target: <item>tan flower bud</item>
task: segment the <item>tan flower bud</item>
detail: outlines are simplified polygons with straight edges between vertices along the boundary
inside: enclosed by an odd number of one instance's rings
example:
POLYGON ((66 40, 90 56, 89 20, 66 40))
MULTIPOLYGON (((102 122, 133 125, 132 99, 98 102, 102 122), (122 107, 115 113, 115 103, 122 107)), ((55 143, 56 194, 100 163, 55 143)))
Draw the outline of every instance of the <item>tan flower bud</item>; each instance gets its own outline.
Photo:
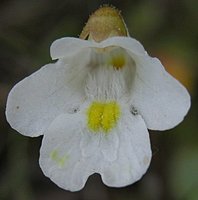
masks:
POLYGON ((104 40, 110 37, 117 36, 128 36, 128 31, 123 19, 121 15, 119 10, 115 9, 114 7, 104 6, 94 12, 89 18, 87 23, 83 29, 82 33, 80 34, 80 38, 82 39, 86 39, 93 40, 97 42, 99 42, 104 40))

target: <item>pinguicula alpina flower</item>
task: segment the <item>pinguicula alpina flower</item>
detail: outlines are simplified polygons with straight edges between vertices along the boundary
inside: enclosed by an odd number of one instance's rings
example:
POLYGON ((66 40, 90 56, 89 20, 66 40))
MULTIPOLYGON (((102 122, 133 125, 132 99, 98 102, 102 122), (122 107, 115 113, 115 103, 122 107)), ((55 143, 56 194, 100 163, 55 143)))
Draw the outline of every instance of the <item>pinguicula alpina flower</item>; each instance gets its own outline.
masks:
POLYGON ((92 14, 81 34, 80 39, 68 37, 57 40, 51 45, 51 59, 58 59, 57 63, 47 65, 15 85, 8 97, 6 112, 7 119, 11 126, 23 135, 32 137, 43 135, 43 139, 40 152, 40 165, 45 175, 62 188, 72 191, 76 191, 83 188, 88 177, 94 173, 99 173, 107 186, 122 187, 133 183, 140 179, 148 168, 152 156, 148 130, 164 130, 172 128, 182 121, 190 106, 190 98, 188 92, 180 83, 167 73, 158 59, 150 57, 139 42, 130 37, 120 13, 116 9, 109 7, 102 7, 92 14))

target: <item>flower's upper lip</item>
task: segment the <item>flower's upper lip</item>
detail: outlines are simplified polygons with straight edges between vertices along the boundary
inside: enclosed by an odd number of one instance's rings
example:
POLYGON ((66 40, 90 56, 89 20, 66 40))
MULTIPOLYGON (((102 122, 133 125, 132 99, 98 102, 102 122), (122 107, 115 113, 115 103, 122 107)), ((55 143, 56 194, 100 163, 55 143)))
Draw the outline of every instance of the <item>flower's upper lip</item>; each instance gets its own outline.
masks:
POLYGON ((52 59, 57 59, 65 57, 69 57, 74 55, 80 51, 86 48, 104 48, 110 46, 117 46, 125 49, 129 51, 135 55, 141 56, 145 56, 146 52, 143 46, 136 40, 130 37, 112 37, 105 40, 99 43, 98 43, 94 41, 83 40, 78 38, 70 37, 66 37, 54 41, 51 46, 50 51, 50 52, 52 59))

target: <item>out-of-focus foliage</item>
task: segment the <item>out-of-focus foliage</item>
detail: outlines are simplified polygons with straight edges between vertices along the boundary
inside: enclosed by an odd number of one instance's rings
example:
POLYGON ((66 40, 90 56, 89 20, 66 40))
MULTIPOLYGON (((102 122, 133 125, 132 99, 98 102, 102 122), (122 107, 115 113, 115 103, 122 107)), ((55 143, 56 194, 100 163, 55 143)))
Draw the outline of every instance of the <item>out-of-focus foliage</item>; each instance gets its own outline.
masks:
POLYGON ((97 200, 101 199, 108 200, 112 199, 117 200, 143 199, 152 200, 198 200, 198 133, 198 118, 197 114, 198 106, 197 86, 198 60, 198 1, 194 0, 127 0, 123 1, 75 0, 38 0, 1 0, 0 5, 0 134, 0 200, 27 200, 35 199, 39 200, 64 199, 97 200), (183 83, 190 91, 192 98, 192 107, 184 122, 174 129, 161 133, 151 132, 153 155, 152 163, 146 175, 136 184, 121 189, 108 188, 102 184, 99 176, 95 175, 90 178, 82 191, 73 193, 60 189, 41 173, 38 162, 41 138, 28 138, 18 134, 10 128, 5 119, 4 112, 8 93, 13 85, 45 64, 51 62, 49 54, 49 47, 53 40, 66 36, 73 36, 78 37, 90 13, 97 9, 100 5, 108 2, 120 9, 128 26, 131 36, 141 41, 150 55, 159 57, 169 72, 183 83))

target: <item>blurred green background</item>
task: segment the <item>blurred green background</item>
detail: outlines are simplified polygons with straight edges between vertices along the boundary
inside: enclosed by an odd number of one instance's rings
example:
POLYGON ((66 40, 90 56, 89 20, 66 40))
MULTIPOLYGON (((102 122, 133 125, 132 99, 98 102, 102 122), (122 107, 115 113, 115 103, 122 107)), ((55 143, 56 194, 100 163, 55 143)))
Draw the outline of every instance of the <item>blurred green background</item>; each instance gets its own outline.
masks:
POLYGON ((124 0, 120 1, 78 0, 0 0, 0 134, 0 200, 50 200, 54 199, 61 200, 132 200, 198 200, 198 195, 198 100, 197 89, 198 57, 198 0, 124 0), (192 98, 192 107, 184 121, 174 129, 162 132, 150 132, 153 155, 151 166, 145 176, 138 182, 128 187, 116 189, 107 187, 102 184, 99 174, 90 177, 84 189, 79 192, 72 193, 59 188, 42 174, 38 164, 39 152, 42 137, 36 138, 30 138, 17 134, 6 122, 4 113, 7 96, 11 88, 19 81, 38 69, 45 64, 51 62, 49 51, 50 44, 56 39, 67 36, 78 37, 89 15, 104 3, 112 4, 121 10, 126 23, 129 29, 130 34, 141 42, 150 55, 159 57, 166 68, 172 75, 176 77, 188 88, 192 98))

